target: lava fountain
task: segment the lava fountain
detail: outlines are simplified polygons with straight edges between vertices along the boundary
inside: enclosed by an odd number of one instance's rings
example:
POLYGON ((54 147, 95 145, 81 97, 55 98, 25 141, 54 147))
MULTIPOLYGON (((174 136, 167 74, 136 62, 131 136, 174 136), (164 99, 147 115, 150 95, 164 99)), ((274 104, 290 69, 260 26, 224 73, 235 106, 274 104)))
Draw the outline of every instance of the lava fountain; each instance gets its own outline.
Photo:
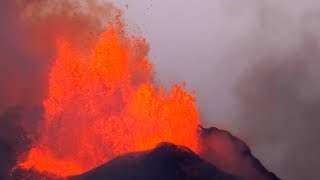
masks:
POLYGON ((199 120, 198 112, 195 103, 195 98, 183 90, 183 86, 174 85, 171 90, 166 90, 161 86, 157 87, 153 86, 153 68, 147 57, 148 51, 148 46, 145 40, 125 34, 122 26, 109 24, 109 30, 103 33, 88 53, 82 51, 63 37, 57 37, 57 54, 49 76, 49 93, 43 104, 45 109, 44 122, 39 131, 41 136, 28 153, 25 160, 18 164, 22 167, 28 169, 32 168, 42 173, 47 173, 59 176, 66 176, 79 174, 98 166, 119 155, 129 152, 146 150, 154 147, 161 142, 169 142, 179 145, 185 145, 197 153, 198 149, 197 131, 199 120))

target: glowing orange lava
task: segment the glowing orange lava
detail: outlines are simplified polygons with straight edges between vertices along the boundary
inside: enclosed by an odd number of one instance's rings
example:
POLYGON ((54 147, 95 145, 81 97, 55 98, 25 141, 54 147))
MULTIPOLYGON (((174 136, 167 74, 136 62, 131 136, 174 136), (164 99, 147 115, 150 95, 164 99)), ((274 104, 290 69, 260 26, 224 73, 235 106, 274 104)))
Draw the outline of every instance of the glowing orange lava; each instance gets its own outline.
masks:
POLYGON ((155 88, 152 84, 152 66, 146 57, 147 53, 145 40, 132 37, 127 37, 111 27, 108 31, 103 33, 89 55, 74 49, 72 44, 68 42, 63 38, 59 38, 57 42, 58 49, 57 57, 50 74, 49 89, 49 94, 44 103, 45 111, 45 118, 43 126, 40 130, 41 136, 40 140, 30 151, 25 162, 19 163, 22 167, 61 176, 68 176, 82 173, 106 162, 112 158, 124 153, 150 149, 162 142, 170 142, 180 145, 184 145, 197 152, 197 142, 198 113, 195 103, 195 99, 178 85, 174 85, 172 89, 166 93, 163 87, 155 88))

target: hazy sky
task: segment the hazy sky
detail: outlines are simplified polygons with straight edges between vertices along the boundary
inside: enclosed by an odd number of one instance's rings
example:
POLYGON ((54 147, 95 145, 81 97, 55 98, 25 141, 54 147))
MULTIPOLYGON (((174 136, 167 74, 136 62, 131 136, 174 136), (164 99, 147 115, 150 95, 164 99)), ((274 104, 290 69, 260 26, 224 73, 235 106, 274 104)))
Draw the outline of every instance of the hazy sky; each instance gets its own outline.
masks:
POLYGON ((250 145, 254 152, 269 169, 277 173, 283 179, 320 179, 316 168, 320 167, 318 151, 319 147, 314 145, 319 125, 320 100, 319 73, 320 63, 318 63, 319 56, 320 24, 320 2, 315 0, 239 0, 235 1, 227 0, 113 0, 123 11, 131 32, 141 34, 146 37, 151 46, 150 59, 155 65, 157 76, 162 84, 169 85, 173 83, 186 81, 188 89, 195 89, 203 125, 221 127, 243 137, 250 145))
POLYGON ((219 1, 206 0, 201 2, 194 0, 185 1, 181 0, 177 0, 171 1, 167 0, 161 1, 143 0, 135 1, 124 1, 115 1, 121 9, 125 9, 125 18, 134 31, 139 31, 146 37, 151 46, 150 59, 155 65, 158 77, 162 83, 167 84, 185 81, 190 89, 196 90, 196 95, 199 100, 199 105, 204 116, 203 123, 206 124, 214 119, 217 121, 227 121, 233 113, 228 110, 228 106, 233 106, 232 97, 230 97, 232 89, 232 83, 237 77, 239 73, 239 66, 246 66, 245 59, 231 59, 226 60, 229 53, 243 53, 229 50, 234 46, 234 41, 238 42, 250 35, 250 27, 246 26, 251 20, 247 19, 238 22, 239 16, 247 16, 246 13, 232 14, 232 8, 238 7, 228 7, 219 1))

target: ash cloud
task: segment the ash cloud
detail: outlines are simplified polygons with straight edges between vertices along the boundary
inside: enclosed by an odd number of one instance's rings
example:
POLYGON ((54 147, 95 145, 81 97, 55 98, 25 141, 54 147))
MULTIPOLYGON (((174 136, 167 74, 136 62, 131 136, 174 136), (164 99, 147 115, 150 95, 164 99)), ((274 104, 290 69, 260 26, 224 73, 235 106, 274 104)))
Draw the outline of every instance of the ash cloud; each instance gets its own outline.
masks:
POLYGON ((0 56, 0 112, 2 112, 8 107, 18 104, 40 104, 46 95, 47 90, 48 72, 55 54, 55 46, 57 36, 61 36, 77 44, 79 49, 84 50, 98 37, 98 33, 102 31, 115 14, 121 12, 109 3, 98 3, 95 1, 84 1, 70 0, 64 1, 52 0, 3 0, 0 5, 1 9, 0 56))
POLYGON ((9 174, 19 159, 18 158, 30 148, 30 145, 36 141, 38 137, 38 128, 42 121, 42 103, 47 94, 48 88, 49 71, 56 52, 55 46, 57 36, 63 37, 77 45, 80 50, 84 50, 97 38, 99 33, 105 29, 108 22, 121 12, 110 3, 103 3, 89 0, 87 1, 68 0, 64 1, 56 0, 2 0, 0 3, 0 40, 0 144, 0 179, 10 179, 9 174))
POLYGON ((267 164, 273 169, 287 179, 318 179, 320 177, 317 171, 320 147, 316 142, 318 135, 320 112, 320 104, 318 80, 320 76, 318 69, 320 65, 318 59, 318 52, 311 50, 314 48, 306 46, 308 48, 298 53, 289 62, 280 63, 275 58, 271 61, 260 63, 251 68, 242 78, 239 82, 238 91, 241 104, 239 108, 240 112, 239 118, 243 131, 251 135, 251 144, 253 144, 260 159, 267 164))
POLYGON ((320 157, 318 153, 320 148, 315 142, 318 135, 317 131, 320 127, 319 119, 320 115, 319 110, 320 100, 319 81, 320 75, 319 71, 320 65, 319 43, 320 37, 319 29, 320 25, 317 21, 320 19, 320 3, 313 1, 306 1, 302 2, 294 1, 262 1, 257 10, 257 25, 251 36, 252 40, 247 52, 249 57, 248 65, 242 71, 234 84, 235 101, 239 104, 234 108, 237 112, 234 120, 243 134, 249 136, 248 142, 253 148, 255 153, 265 165, 281 177, 285 179, 319 179, 320 177, 317 171, 320 157))

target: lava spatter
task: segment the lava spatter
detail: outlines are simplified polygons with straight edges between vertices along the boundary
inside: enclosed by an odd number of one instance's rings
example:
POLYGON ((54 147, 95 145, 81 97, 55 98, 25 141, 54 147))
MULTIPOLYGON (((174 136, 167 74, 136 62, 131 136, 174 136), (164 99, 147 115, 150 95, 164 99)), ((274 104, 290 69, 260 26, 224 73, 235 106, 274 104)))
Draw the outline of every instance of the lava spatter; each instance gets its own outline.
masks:
POLYGON ((198 148, 197 131, 199 119, 194 97, 184 91, 180 85, 174 85, 171 90, 165 91, 163 87, 155 88, 152 83, 153 77, 152 66, 147 57, 146 40, 126 36, 118 27, 110 26, 109 30, 101 34, 100 38, 92 48, 89 55, 77 50, 73 44, 61 37, 57 41, 57 56, 51 70, 49 84, 49 93, 44 103, 45 112, 43 125, 40 130, 41 137, 39 141, 33 145, 32 149, 28 152, 26 160, 20 163, 21 168, 33 168, 38 171, 60 176, 66 176, 79 174, 98 166, 119 155, 129 152, 146 150, 154 147, 160 142, 169 142, 179 145, 184 145, 197 152, 198 148))

